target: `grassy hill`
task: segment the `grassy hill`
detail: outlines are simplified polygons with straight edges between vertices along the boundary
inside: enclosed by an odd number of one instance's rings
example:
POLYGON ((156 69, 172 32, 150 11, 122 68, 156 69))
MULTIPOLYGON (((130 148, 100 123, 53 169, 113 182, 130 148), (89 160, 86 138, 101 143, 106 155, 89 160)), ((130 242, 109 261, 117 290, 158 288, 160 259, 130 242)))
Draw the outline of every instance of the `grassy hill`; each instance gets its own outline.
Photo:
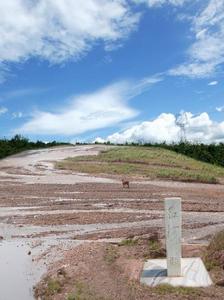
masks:
POLYGON ((144 177, 150 179, 164 179, 184 181, 195 182, 216 183, 224 181, 224 168, 190 158, 184 155, 176 153, 177 152, 155 147, 129 147, 123 146, 119 147, 111 148, 106 151, 101 152, 98 156, 83 156, 72 158, 68 158, 56 164, 57 168, 73 170, 79 172, 94 174, 99 174, 122 175, 126 177, 137 176, 144 177))

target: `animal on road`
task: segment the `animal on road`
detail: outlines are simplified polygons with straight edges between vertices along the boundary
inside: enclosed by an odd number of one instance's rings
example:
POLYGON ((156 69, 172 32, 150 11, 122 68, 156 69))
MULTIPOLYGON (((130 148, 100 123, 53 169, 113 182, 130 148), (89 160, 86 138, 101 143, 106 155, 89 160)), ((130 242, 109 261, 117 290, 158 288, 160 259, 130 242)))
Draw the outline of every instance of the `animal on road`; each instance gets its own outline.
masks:
POLYGON ((130 188, 129 181, 124 179, 122 179, 122 184, 123 188, 127 187, 125 188, 130 188))

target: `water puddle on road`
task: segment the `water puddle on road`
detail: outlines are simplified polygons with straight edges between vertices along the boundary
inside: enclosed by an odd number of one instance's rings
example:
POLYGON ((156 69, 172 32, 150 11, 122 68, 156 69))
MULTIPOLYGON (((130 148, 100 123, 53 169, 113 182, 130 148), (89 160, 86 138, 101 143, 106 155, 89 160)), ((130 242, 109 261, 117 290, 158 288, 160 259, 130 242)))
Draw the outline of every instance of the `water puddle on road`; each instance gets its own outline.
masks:
POLYGON ((41 276, 45 270, 43 266, 38 265, 32 261, 32 255, 27 255, 30 250, 29 245, 23 242, 16 240, 4 241, 0 241, 0 300, 12 300, 16 299, 27 300, 34 300, 33 291, 33 287, 39 280, 41 276))

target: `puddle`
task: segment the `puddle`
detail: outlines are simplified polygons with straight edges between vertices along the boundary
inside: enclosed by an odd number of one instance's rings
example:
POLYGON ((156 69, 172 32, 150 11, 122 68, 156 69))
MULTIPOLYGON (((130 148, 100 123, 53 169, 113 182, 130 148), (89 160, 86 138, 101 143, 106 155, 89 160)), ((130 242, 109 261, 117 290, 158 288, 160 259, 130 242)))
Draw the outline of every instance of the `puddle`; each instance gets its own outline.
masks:
POLYGON ((1 291, 0 296, 0 300, 11 300, 15 299, 28 300, 34 300, 33 291, 33 287, 39 280, 41 276, 45 270, 43 266, 39 265, 32 261, 32 255, 28 255, 28 253, 31 249, 27 243, 16 240, 11 241, 4 241, 0 242, 0 283, 0 287, 1 291))

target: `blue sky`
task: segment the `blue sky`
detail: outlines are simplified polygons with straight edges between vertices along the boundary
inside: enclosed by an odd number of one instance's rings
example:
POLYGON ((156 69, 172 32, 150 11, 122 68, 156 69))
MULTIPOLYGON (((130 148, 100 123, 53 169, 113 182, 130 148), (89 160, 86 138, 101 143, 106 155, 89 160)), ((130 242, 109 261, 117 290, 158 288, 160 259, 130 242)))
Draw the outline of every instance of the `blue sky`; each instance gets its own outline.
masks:
POLYGON ((224 59, 224 0, 85 0, 37 0, 10 0, 0 1, 0 137, 12 137, 16 132, 32 139, 74 141, 110 140, 114 142, 137 141, 179 141, 181 134, 175 118, 176 114, 185 111, 187 139, 195 141, 212 142, 224 142, 224 103, 223 99, 224 85, 223 79, 224 59))

